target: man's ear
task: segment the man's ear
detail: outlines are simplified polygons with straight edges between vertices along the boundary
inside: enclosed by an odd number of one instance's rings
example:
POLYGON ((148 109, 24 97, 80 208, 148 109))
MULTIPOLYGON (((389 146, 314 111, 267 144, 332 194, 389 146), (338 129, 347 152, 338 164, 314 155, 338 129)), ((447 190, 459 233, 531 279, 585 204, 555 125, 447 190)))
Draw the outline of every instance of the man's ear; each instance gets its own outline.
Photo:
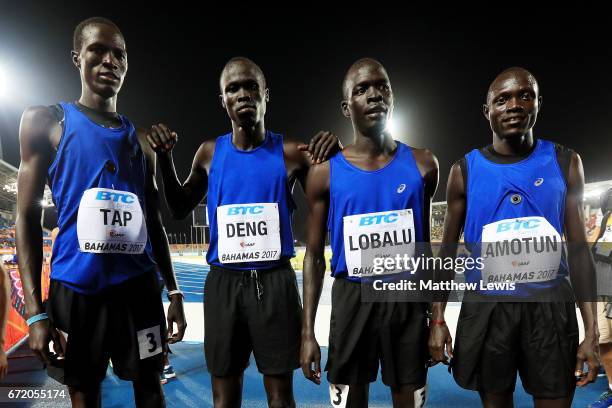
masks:
POLYGON ((482 105, 483 113, 484 115, 487 120, 489 120, 489 109, 488 104, 484 104, 482 105))
POLYGON ((350 118, 350 112, 348 108, 348 103, 346 100, 342 100, 341 103, 341 107, 342 113, 346 118, 350 118))
POLYGON ((267 104, 270 100, 270 92, 269 88, 266 88, 265 91, 265 101, 267 104))
POLYGON ((222 107, 225 111, 226 107, 224 100, 223 95, 219 95, 219 99, 222 107))
POLYGON ((71 51, 71 57, 73 64, 78 68, 76 69, 80 69, 81 65, 80 58, 80 53, 76 51, 72 50, 74 51, 71 51))

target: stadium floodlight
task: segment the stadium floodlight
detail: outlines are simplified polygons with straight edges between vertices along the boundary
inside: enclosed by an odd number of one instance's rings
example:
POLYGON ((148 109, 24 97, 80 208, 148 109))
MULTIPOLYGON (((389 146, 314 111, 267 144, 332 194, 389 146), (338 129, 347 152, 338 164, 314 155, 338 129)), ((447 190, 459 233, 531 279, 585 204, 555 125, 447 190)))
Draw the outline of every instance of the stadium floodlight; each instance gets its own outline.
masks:
POLYGON ((386 130, 393 136, 397 138, 398 136, 399 138, 399 134, 401 131, 401 125, 400 127, 401 122, 398 118, 397 115, 393 114, 389 119, 387 122, 386 130))

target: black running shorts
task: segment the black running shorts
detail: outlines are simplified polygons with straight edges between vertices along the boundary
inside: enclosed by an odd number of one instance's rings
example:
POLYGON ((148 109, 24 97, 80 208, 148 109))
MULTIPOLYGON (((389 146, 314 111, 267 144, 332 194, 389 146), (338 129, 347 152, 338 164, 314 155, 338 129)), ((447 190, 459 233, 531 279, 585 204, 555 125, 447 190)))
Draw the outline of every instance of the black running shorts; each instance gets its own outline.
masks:
POLYGON ((295 273, 289 263, 269 269, 242 271, 212 266, 206 280, 204 292, 204 311, 205 333, 204 348, 207 367, 211 375, 222 377, 240 375, 248 365, 251 352, 253 352, 258 369, 263 375, 277 375, 291 372, 299 367, 299 353, 301 334, 302 308, 295 273))
POLYGON ((502 393, 514 391, 518 371, 525 390, 535 398, 564 398, 572 395, 576 382, 574 375, 579 334, 576 316, 575 303, 565 302, 553 302, 493 303, 471 302, 464 300, 459 317, 455 343, 455 355, 452 363, 455 380, 461 387, 486 393, 502 393))
POLYGON ((62 332, 67 339, 64 359, 53 359, 53 363, 48 366, 48 372, 51 377, 68 386, 76 386, 100 383, 106 375, 109 360, 112 360, 113 370, 119 378, 133 381, 151 373, 161 373, 163 363, 162 359, 166 338, 166 327, 159 280, 155 273, 147 273, 110 287, 97 294, 85 295, 74 291, 60 282, 52 280, 50 284, 47 312, 53 326, 62 332))
POLYGON ((427 322, 427 304, 412 302, 361 302, 361 284, 344 279, 339 278, 334 281, 332 291, 332 310, 331 315, 328 360, 326 367, 328 381, 332 384, 365 384, 376 381, 380 361, 383 383, 392 387, 408 384, 421 386, 425 384, 427 373, 427 361, 429 357, 427 344, 429 333, 427 322))

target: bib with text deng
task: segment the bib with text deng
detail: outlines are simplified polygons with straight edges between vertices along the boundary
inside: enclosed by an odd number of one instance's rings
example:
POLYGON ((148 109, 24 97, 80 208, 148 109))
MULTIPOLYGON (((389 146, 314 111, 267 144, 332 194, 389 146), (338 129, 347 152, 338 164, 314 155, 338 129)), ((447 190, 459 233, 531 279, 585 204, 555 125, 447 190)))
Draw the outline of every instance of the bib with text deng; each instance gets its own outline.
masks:
MULTIPOLYGON (((402 256, 406 255, 413 257, 415 252, 415 231, 413 213, 411 209, 400 210, 354 215, 343 217, 344 245, 345 258, 349 276, 358 277, 375 275, 374 269, 375 259, 394 258, 398 255, 402 256)), ((404 271, 400 269, 384 269, 383 273, 375 273, 378 275, 398 273, 404 271)))
POLYGON ((481 255, 483 262, 482 278, 484 283, 506 282, 525 283, 550 281, 556 279, 563 249, 563 245, 560 234, 556 230, 544 217, 520 217, 522 218, 506 219, 483 226, 481 255))
POLYGON ((80 202, 77 221, 77 233, 81 252, 105 253, 141 254, 144 250, 147 240, 146 224, 137 194, 129 192, 103 188, 93 188, 85 191, 80 202))
POLYGON ((217 207, 218 246, 219 262, 224 263, 233 263, 267 261, 280 259, 281 249, 278 203, 252 203, 248 204, 225 205, 217 207))

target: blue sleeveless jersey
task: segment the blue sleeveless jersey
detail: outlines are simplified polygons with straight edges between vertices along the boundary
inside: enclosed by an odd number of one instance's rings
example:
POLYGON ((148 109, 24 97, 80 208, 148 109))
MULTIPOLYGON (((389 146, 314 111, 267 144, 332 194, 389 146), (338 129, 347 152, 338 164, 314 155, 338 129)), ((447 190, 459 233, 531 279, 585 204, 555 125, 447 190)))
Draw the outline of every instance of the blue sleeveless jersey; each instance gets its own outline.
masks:
MULTIPOLYGON (((97 293, 103 289, 144 273, 155 273, 156 265, 153 259, 151 245, 147 237, 141 254, 83 252, 80 247, 77 226, 81 203, 86 191, 93 189, 107 189, 100 194, 106 198, 117 198, 119 193, 111 195, 110 191, 131 193, 130 202, 137 196, 142 211, 146 213, 145 200, 145 183, 146 167, 145 158, 138 141, 135 128, 125 117, 121 116, 122 126, 116 129, 104 128, 91 120, 70 103, 60 103, 64 111, 64 120, 63 131, 55 158, 48 170, 48 180, 52 193, 53 200, 58 212, 58 222, 59 232, 54 243, 50 278, 60 281, 75 291, 85 294, 97 293)), ((99 214, 105 216, 112 222, 112 214, 99 214)), ((126 221, 124 217, 119 223, 126 221)))
POLYGON ((207 210, 210 227, 210 244, 206 257, 209 264, 237 270, 268 269, 285 263, 295 255, 291 222, 292 213, 295 208, 288 182, 283 150, 283 136, 267 130, 264 142, 253 150, 243 151, 233 145, 231 132, 217 138, 208 178, 207 210), (273 250, 257 250, 258 246, 249 247, 261 233, 273 233, 267 230, 261 231, 260 227, 274 229, 272 225, 258 217, 261 213, 263 205, 274 206, 278 213, 277 238, 280 247, 273 250), (240 245, 228 255, 220 248, 219 235, 219 224, 220 220, 222 224, 222 233, 231 238, 225 241, 240 245), (218 213, 229 221, 226 225, 224 219, 218 219, 218 213), (231 222, 234 217, 240 217, 240 222, 231 222))
MULTIPOLYGON (((372 171, 363 170, 355 166, 346 160, 341 152, 330 159, 330 201, 328 219, 328 228, 330 232, 330 241, 332 252, 331 264, 332 276, 358 282, 362 279, 357 276, 350 276, 345 255, 344 224, 344 217, 357 215, 399 210, 411 209, 414 223, 414 235, 406 240, 419 243, 423 241, 423 226, 424 182, 417 166, 411 148, 396 140, 397 150, 392 160, 383 168, 372 171)), ((368 224, 379 219, 375 216, 364 224, 368 224)), ((352 241, 350 245, 358 245, 352 241)), ((397 241, 397 235, 392 240, 397 241)))
POLYGON ((501 164, 490 161, 477 148, 465 156, 467 167, 467 208, 464 233, 464 239, 473 258, 491 256, 491 259, 507 257, 507 262, 499 268, 499 275, 483 277, 482 271, 477 268, 466 271, 466 282, 478 283, 478 292, 485 295, 510 295, 520 297, 535 293, 540 289, 554 287, 564 280, 568 271, 564 247, 560 239, 563 235, 566 188, 565 179, 558 163, 554 143, 539 138, 530 155, 517 163, 501 164), (556 248, 562 253, 559 262, 552 267, 558 269, 556 276, 546 274, 545 268, 541 270, 534 264, 535 254, 544 254, 556 248), (479 290, 481 278, 485 283, 515 281, 515 291, 505 288, 498 290, 479 290), (487 231, 503 234, 510 240, 494 241, 482 236, 487 231), (544 227, 549 231, 537 234, 543 238, 534 239, 529 231, 544 227))

